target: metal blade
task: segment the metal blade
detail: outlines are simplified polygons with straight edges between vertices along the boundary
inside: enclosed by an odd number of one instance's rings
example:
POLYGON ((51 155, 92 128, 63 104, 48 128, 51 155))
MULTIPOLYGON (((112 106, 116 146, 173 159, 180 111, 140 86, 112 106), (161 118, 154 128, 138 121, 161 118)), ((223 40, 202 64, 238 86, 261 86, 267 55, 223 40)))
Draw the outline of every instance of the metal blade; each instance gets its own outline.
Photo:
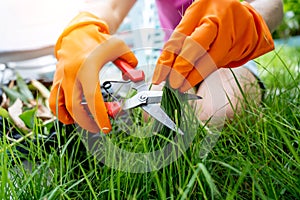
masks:
MULTIPOLYGON (((141 91, 132 97, 128 99, 125 100, 124 104, 122 109, 125 110, 131 109, 142 105, 145 104, 154 104, 161 103, 161 101, 163 93, 162 91, 141 91)), ((194 94, 184 94, 179 97, 181 101, 188 100, 196 100, 203 99, 199 96, 194 94)))
POLYGON ((138 93, 142 91, 149 91, 149 85, 144 81, 139 81, 141 82, 132 83, 132 88, 136 90, 138 93))
MULTIPOLYGON (((149 91, 145 92, 145 93, 148 98, 147 100, 147 104, 150 104, 161 103, 162 95, 163 97, 163 92, 161 91, 149 91)), ((194 94, 182 94, 180 95, 179 96, 179 101, 194 100, 198 100, 203 98, 199 96, 194 94)))
POLYGON ((179 128, 176 125, 171 119, 162 109, 159 104, 150 104, 142 106, 142 109, 148 113, 150 115, 161 123, 163 124, 172 130, 179 133, 179 134, 184 135, 184 132, 179 128))
POLYGON ((188 100, 197 100, 202 99, 202 97, 195 94, 194 94, 186 93, 188 94, 183 94, 182 97, 180 95, 181 99, 188 100))

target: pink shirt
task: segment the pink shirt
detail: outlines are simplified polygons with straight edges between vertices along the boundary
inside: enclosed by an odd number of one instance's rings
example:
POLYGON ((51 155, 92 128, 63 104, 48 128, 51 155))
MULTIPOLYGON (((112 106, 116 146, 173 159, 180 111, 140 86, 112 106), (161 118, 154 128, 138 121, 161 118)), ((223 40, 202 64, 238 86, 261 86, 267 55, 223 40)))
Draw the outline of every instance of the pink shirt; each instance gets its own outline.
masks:
POLYGON ((158 9, 158 13, 161 25, 162 28, 165 29, 165 33, 166 33, 165 39, 168 39, 175 27, 177 26, 181 19, 184 13, 187 8, 193 1, 194 0, 156 0, 156 4, 158 9))

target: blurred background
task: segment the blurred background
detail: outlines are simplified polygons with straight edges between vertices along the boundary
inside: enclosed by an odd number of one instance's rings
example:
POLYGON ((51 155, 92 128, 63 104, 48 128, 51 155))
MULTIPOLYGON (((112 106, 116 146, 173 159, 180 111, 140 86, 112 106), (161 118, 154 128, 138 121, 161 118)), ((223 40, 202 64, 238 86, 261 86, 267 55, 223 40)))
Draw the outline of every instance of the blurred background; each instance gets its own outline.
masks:
MULTIPOLYGON (((91 5, 100 1, 90 0, 85 1, 79 0, 26 0, 22 1, 14 0, 2 0, 0 3, 0 23, 3 28, 0 33, 0 79, 3 84, 14 78, 17 71, 24 79, 43 79, 51 82, 55 68, 56 60, 53 54, 55 42, 68 23, 85 4, 91 5)), ((163 33, 159 28, 159 23, 154 0, 139 0, 135 5, 118 30, 117 36, 123 39, 136 54, 141 65, 146 62, 155 61, 160 51, 152 49, 160 49, 163 41, 163 33)), ((110 71, 112 75, 119 77, 119 71, 112 68, 110 71)), ((107 72, 104 68, 102 71, 107 72)))
MULTIPOLYGON (((283 20, 281 24, 273 34, 273 37, 276 39, 286 39, 292 36, 299 36, 300 34, 300 1, 298 0, 283 0, 284 6, 284 16, 283 20)), ((297 45, 299 46, 300 44, 298 43, 297 45)))
MULTIPOLYGON (((25 0, 21 1, 15 0, 0 0, 0 22, 1 26, 0 37, 0 80, 2 84, 14 78, 16 72, 20 73, 23 78, 27 79, 44 79, 51 82, 55 68, 56 60, 53 54, 53 48, 57 39, 70 20, 74 17, 84 2, 79 0, 25 0)), ((139 66, 144 66, 144 70, 152 70, 161 48, 163 44, 163 32, 160 28, 158 17, 156 11, 155 0, 139 0, 124 21, 117 32, 117 36, 123 39, 132 49, 136 55, 139 61, 139 66)), ((281 24, 273 34, 276 44, 284 44, 294 46, 300 46, 300 5, 299 0, 283 0, 285 13, 284 18, 281 24)), ((119 74, 117 69, 114 70, 108 66, 111 74, 117 75, 113 78, 119 78, 119 74)), ((101 77, 106 77, 107 68, 103 68, 101 77)), ((90 5, 97 0, 87 0, 90 5)))

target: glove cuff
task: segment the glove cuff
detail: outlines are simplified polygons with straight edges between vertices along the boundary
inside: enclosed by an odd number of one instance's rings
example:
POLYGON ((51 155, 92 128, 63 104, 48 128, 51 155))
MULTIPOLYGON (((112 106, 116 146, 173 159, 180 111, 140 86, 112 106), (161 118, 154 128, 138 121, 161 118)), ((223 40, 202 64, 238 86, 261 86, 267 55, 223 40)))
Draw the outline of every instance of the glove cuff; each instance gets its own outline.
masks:
POLYGON ((62 39, 69 34, 69 33, 78 28, 81 27, 92 24, 99 27, 99 32, 106 34, 109 34, 109 28, 106 22, 100 19, 94 15, 88 12, 80 12, 69 24, 68 26, 63 32, 58 39, 56 43, 55 50, 55 55, 58 49, 59 50, 61 46, 62 39))

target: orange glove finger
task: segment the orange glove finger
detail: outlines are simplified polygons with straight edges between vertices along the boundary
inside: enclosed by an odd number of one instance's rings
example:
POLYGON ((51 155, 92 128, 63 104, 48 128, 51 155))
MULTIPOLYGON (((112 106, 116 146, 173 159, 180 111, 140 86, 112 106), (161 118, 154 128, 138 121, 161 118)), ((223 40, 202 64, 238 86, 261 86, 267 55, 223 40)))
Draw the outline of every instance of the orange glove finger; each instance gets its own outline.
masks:
POLYGON ((170 74, 169 78, 169 82, 171 87, 176 89, 180 87, 183 83, 185 79, 193 69, 196 63, 202 56, 206 54, 216 37, 217 33, 217 28, 215 24, 209 21, 199 27, 188 37, 185 40, 180 53, 173 64, 173 68, 170 74))
MULTIPOLYGON (((82 88, 79 81, 77 80, 76 80, 71 90, 69 86, 69 88, 65 93, 65 99, 67 103, 67 109, 74 120, 78 125, 87 130, 93 133, 98 133, 99 129, 97 125, 93 119, 91 117, 88 109, 83 105, 82 104, 82 99, 83 95, 82 88)), ((70 84, 70 82, 66 82, 63 84, 70 84)))
POLYGON ((156 65, 152 79, 152 83, 157 84, 159 84, 166 79, 170 71, 177 56, 180 52, 182 46, 186 37, 186 35, 179 32, 173 32, 173 33, 170 38, 166 43, 164 46, 163 50, 156 64, 156 65))
POLYGON ((52 86, 52 90, 50 94, 49 100, 49 104, 50 108, 53 113, 62 123, 66 124, 70 124, 74 123, 74 121, 72 117, 69 113, 66 108, 64 95, 63 90, 61 87, 61 84, 57 82, 56 84, 52 86))
MULTIPOLYGON (((111 130, 111 125, 107 112, 101 92, 100 85, 100 83, 97 75, 89 78, 93 81, 93 85, 88 84, 85 82, 82 83, 82 90, 83 88, 85 98, 88 104, 88 108, 90 112, 94 118, 93 120, 92 127, 97 127, 97 131, 99 131, 99 126, 101 130, 101 132, 108 134, 111 130)), ((82 127, 90 131, 89 127, 91 127, 90 122, 90 116, 88 121, 83 118, 81 118, 78 122, 82 127)))
POLYGON ((62 77, 64 73, 63 68, 57 68, 57 70, 56 70, 53 82, 54 83, 51 89, 51 91, 49 99, 49 104, 50 108, 53 113, 59 120, 65 124, 70 124, 74 123, 74 121, 69 113, 66 108, 65 101, 64 93, 61 82, 61 77, 62 77))
POLYGON ((200 82, 202 81, 213 72, 217 70, 218 69, 216 64, 215 64, 214 60, 211 56, 211 53, 207 53, 203 56, 202 56, 200 60, 198 61, 193 69, 186 78, 183 83, 179 88, 179 89, 181 92, 185 92, 196 85, 200 82))
POLYGON ((159 84, 166 79, 171 69, 172 64, 173 66, 173 61, 175 60, 176 56, 173 52, 170 52, 166 50, 163 50, 161 54, 156 65, 153 75, 152 79, 152 83, 155 84, 159 84))

